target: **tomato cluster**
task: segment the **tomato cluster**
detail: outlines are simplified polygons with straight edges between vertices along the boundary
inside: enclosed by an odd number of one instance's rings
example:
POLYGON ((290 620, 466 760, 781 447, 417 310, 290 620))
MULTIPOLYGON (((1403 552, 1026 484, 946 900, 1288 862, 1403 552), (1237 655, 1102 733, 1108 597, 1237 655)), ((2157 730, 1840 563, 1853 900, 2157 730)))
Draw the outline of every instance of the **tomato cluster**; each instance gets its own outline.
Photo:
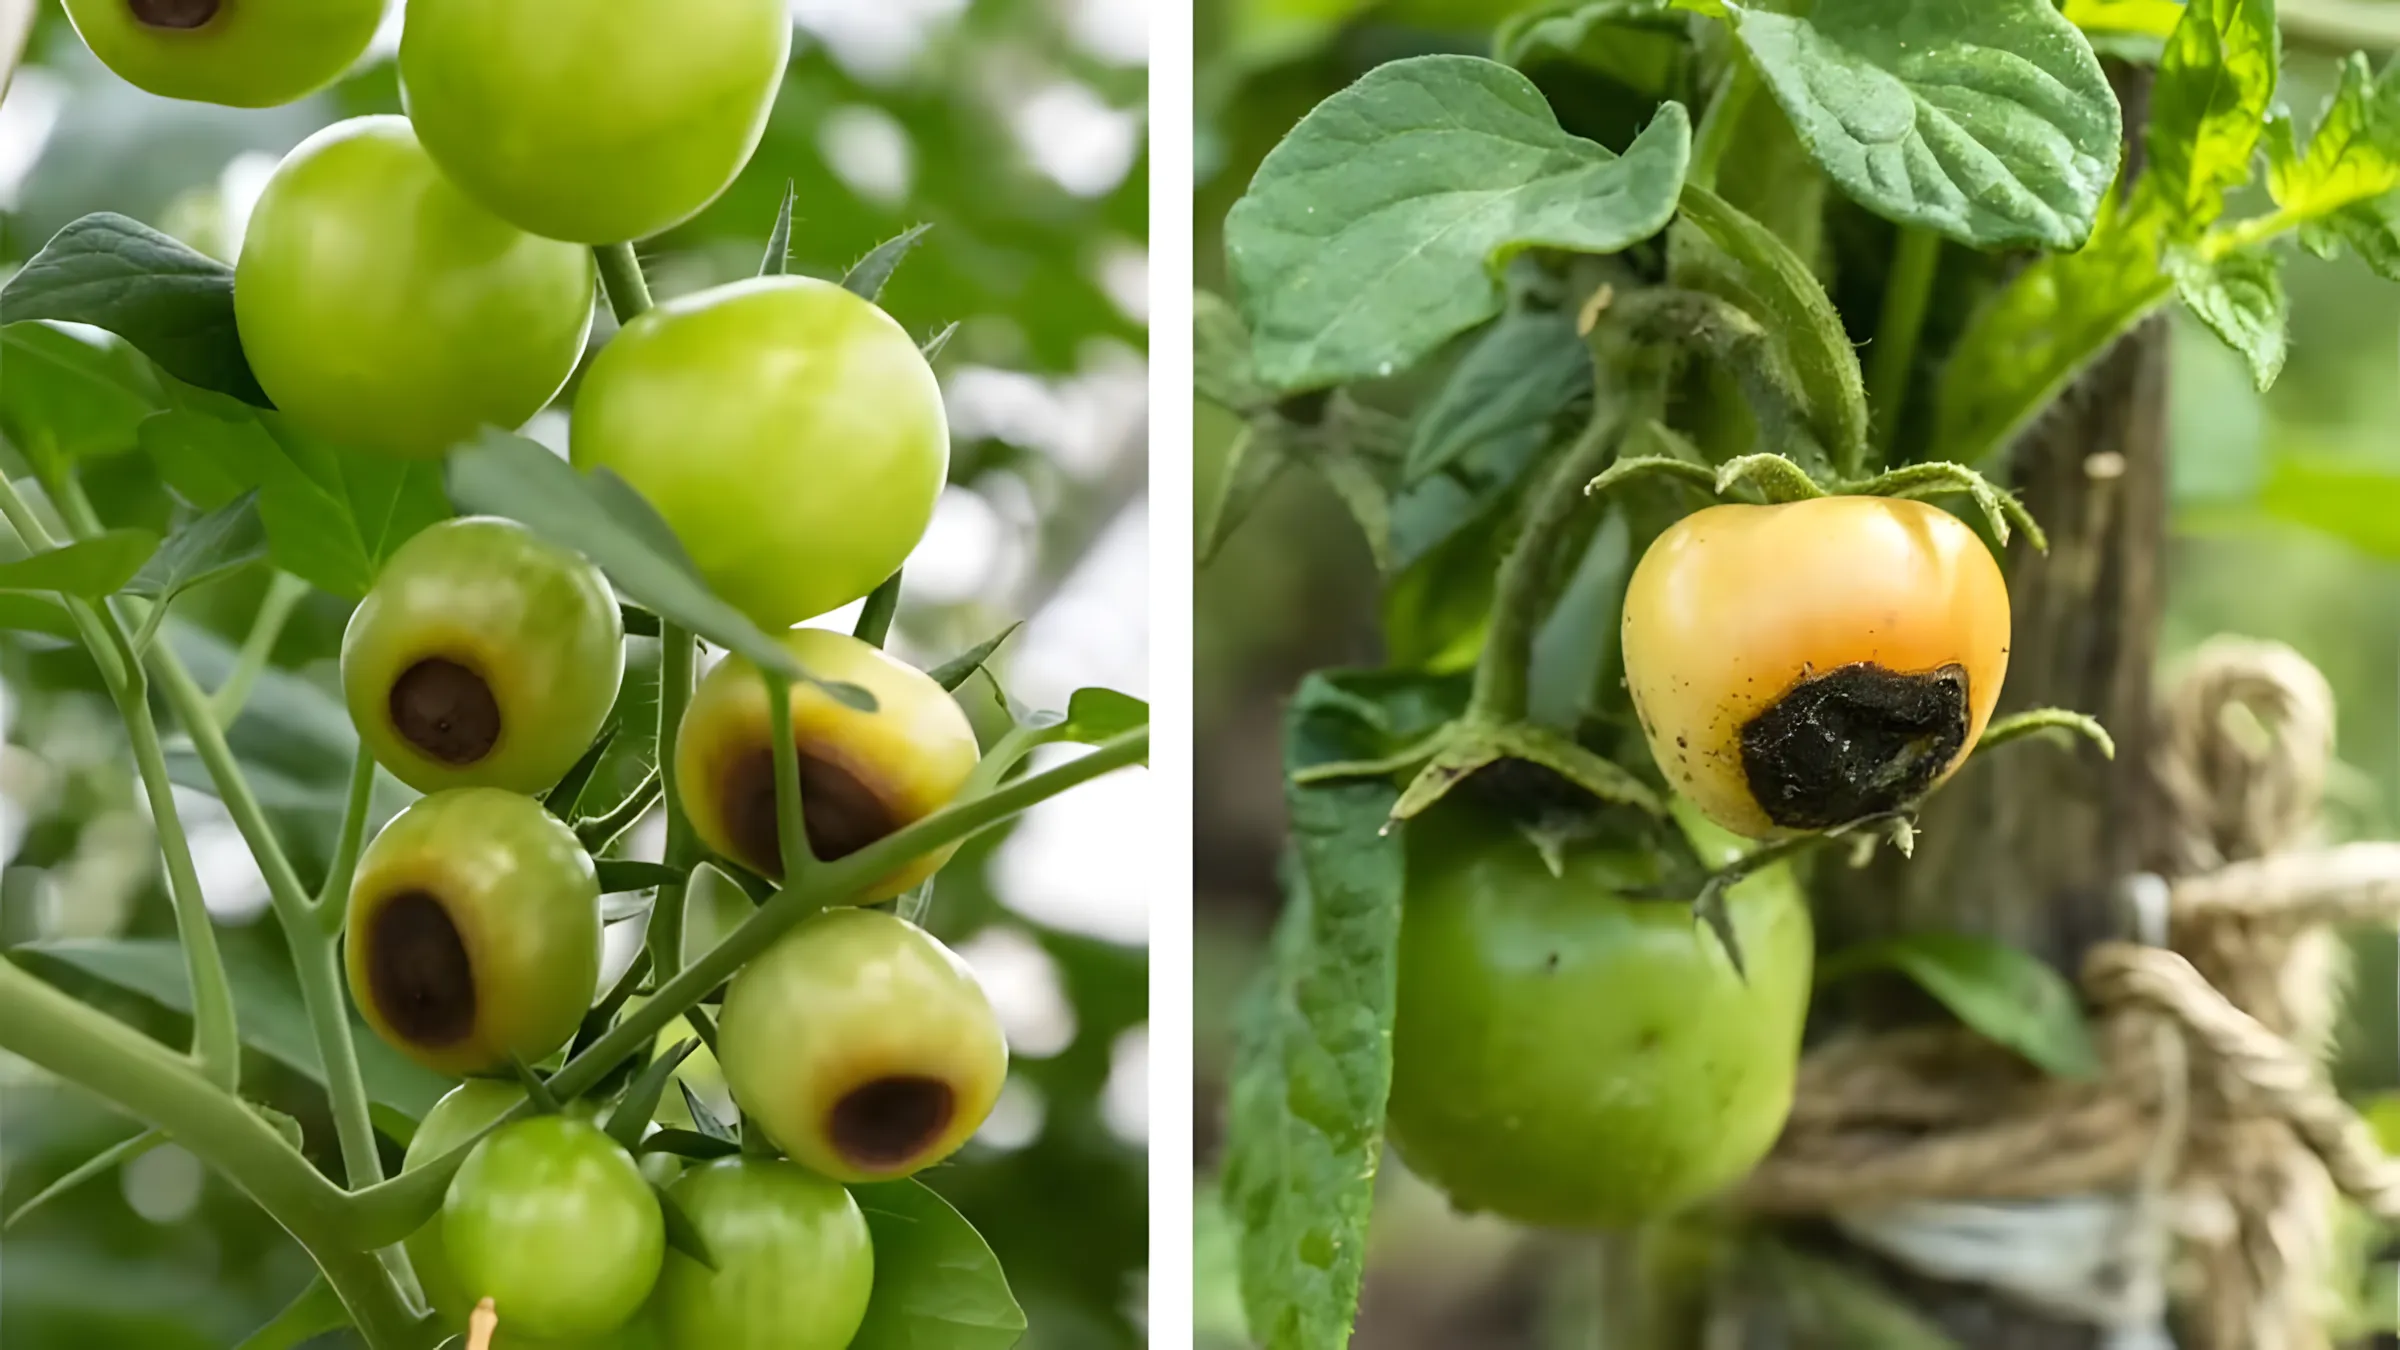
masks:
MULTIPOLYGON (((608 575, 577 552, 507 519, 470 516, 429 527, 392 553, 351 619, 340 651, 344 699, 367 753, 421 795, 360 853, 343 914, 347 986, 370 1029, 417 1064, 466 1079, 427 1116, 406 1155, 412 1171, 469 1145, 438 1215, 406 1243, 425 1293, 454 1331, 486 1299, 499 1309, 501 1346, 839 1349, 862 1325, 875 1264, 867 1223, 845 1184, 907 1177, 950 1156, 981 1125, 1008 1069, 994 1010, 957 955, 906 919, 864 906, 914 887, 948 859, 950 847, 902 862, 791 929, 731 980, 714 1049, 752 1134, 741 1154, 684 1171, 668 1154, 638 1159, 597 1102, 530 1102, 520 1080, 567 1047, 601 995, 601 871, 571 823, 585 760, 618 706, 626 667, 625 615, 608 575), (705 1266, 670 1239, 685 1218, 711 1255, 705 1266)), ((235 269, 234 316, 252 372, 285 421, 347 453, 432 460, 491 426, 516 429, 553 401, 585 358, 598 286, 590 245, 620 245, 684 222, 724 192, 758 145, 784 72, 792 26, 784 0, 411 0, 398 60, 405 112, 328 126, 285 157, 257 202, 235 269)), ((951 803, 979 760, 973 728, 940 684, 866 640, 792 626, 862 597, 897 572, 924 532, 948 473, 947 424, 938 383, 915 341, 874 303, 824 281, 774 276, 698 293, 633 318, 589 365, 569 427, 575 465, 614 470, 662 515, 713 590, 779 639, 810 677, 787 686, 810 853, 839 860, 951 803)), ((329 84, 365 50, 384 0, 74 0, 70 17, 104 63, 153 92, 251 107, 286 102, 329 84)), ((675 732, 673 803, 728 868, 784 879, 769 699, 784 683, 731 656, 701 679, 675 732)))

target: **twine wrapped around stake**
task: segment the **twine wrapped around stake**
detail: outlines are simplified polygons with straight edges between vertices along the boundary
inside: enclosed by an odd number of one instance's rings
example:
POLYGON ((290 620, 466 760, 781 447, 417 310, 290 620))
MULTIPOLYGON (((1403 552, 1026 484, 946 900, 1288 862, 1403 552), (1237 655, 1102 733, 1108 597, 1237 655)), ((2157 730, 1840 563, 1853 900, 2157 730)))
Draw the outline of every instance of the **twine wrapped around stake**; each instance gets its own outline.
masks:
POLYGON ((2055 1080, 1965 1028, 1935 1027, 1845 1037, 1812 1049, 1801 1066, 1794 1111, 1776 1148, 1734 1198, 1762 1214, 1856 1216, 1932 1202, 2039 1200, 2116 1194, 2174 1243, 2177 1322, 2189 1350, 2324 1350, 2334 1188, 2380 1217, 2400 1222, 2400 1171, 2318 1068, 2336 1000, 2338 926, 2400 923, 2400 843, 2309 848, 2332 751, 2333 699, 2321 675, 2288 647, 2221 638, 2204 646, 2163 705, 2156 784, 2169 820, 2153 865, 2166 879, 2166 945, 2110 941, 2089 951, 2081 975, 2104 1072, 2088 1081, 2055 1080))

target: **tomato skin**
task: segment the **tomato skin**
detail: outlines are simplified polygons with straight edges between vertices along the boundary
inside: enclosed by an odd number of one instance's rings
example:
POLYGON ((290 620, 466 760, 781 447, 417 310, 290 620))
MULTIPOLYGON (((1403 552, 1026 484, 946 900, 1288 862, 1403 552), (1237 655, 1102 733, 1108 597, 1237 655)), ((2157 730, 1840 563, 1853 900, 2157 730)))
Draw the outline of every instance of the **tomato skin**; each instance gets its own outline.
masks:
POLYGON ((116 74, 140 88, 166 97, 248 108, 277 106, 297 100, 339 79, 364 53, 381 21, 386 0, 221 0, 213 16, 194 27, 157 26, 139 19, 130 0, 64 0, 68 16, 89 47, 116 74))
POLYGON ((434 157, 463 189, 505 219, 548 238, 598 245, 646 238, 696 215, 731 183, 758 145, 789 57, 792 23, 783 0, 456 0, 411 0, 399 57, 404 103, 434 157))
POLYGON ((373 116, 337 123, 304 140, 276 170, 250 219, 237 266, 234 310, 244 349, 261 387, 299 427, 339 444, 405 457, 436 457, 486 424, 513 430, 544 408, 571 375, 585 348, 595 293, 594 268, 586 250, 526 234, 474 204, 442 177, 403 117, 373 116))
MULTIPOLYGON (((813 677, 865 687, 878 702, 872 714, 845 705, 814 684, 793 684, 789 700, 802 771, 804 809, 812 851, 825 861, 845 854, 948 805, 979 761, 973 729, 955 700, 925 673, 848 634, 795 628, 776 639, 813 677)), ((699 680, 680 726, 676 752, 676 789, 698 834, 712 849, 777 880, 785 872, 774 840, 768 692, 755 664, 730 654, 699 680)), ((957 850, 954 843, 921 856, 852 897, 850 903, 869 903, 901 894, 932 874, 957 850)))
POLYGON ((700 1230, 719 1266, 714 1273, 679 1252, 669 1252, 658 1289, 658 1313, 668 1344, 722 1350, 843 1350, 862 1323, 873 1284, 874 1255, 866 1222, 854 1199, 840 1185, 789 1163, 752 1158, 728 1158, 688 1170, 668 1191, 700 1230))
POLYGON ((967 1141, 989 1113, 1007 1074, 1007 1045, 989 1001, 963 960, 921 929, 878 910, 841 907, 807 918, 737 975, 729 988, 719 1022, 718 1057, 737 1103, 796 1163, 843 1182, 881 1181, 910 1175, 948 1156, 967 1141), (907 1123, 862 1121, 857 1113, 875 1111, 880 1101, 912 1113, 907 1123))
MULTIPOLYGON (((1831 496, 1775 506, 1721 505, 1687 516, 1653 542, 1633 574, 1624 602, 1623 635, 1627 680, 1654 755, 1672 786, 1717 823, 1748 837, 1769 839, 1905 806, 1954 772, 1989 722, 2005 677, 2011 623, 2006 583, 1983 540, 1954 516, 1919 501, 1831 496), (1889 684, 1869 696, 1909 702, 1925 692, 1924 677, 1948 666, 1965 687, 1943 692, 1934 733, 1955 748, 1885 787, 1866 786, 1892 759, 1850 769, 1828 785, 1822 763, 1778 763, 1767 748, 1787 738, 1744 739, 1814 679, 1841 671, 1889 684), (1810 773, 1831 794, 1813 797, 1792 784, 1810 773)), ((1828 716, 1856 716, 1844 730, 1873 729, 1887 711, 1836 708, 1828 716)))
POLYGON ((908 334, 881 309, 827 281, 788 276, 755 278, 665 303, 626 326, 593 361, 580 388, 571 420, 571 455, 578 469, 609 468, 627 479, 664 516, 714 590, 772 632, 862 598, 900 568, 923 535, 948 474, 948 433, 938 380, 908 334))
POLYGON ((380 764, 419 791, 489 785, 527 794, 549 788, 582 755, 604 723, 618 693, 624 662, 622 618, 613 589, 597 567, 512 521, 476 516, 447 521, 424 530, 394 553, 345 630, 341 664, 345 698, 354 724, 380 764), (413 743, 394 721, 394 687, 428 659, 469 670, 491 697, 498 735, 487 752, 467 763, 453 763, 413 743))
POLYGON ((493 788, 464 788, 426 795, 397 815, 363 852, 348 903, 345 960, 352 997, 370 1027, 404 1056, 451 1076, 505 1071, 511 1053, 531 1064, 567 1042, 593 1000, 602 950, 597 872, 572 831, 530 798, 493 788))
POLYGON ((1749 970, 1746 984, 1710 933, 1679 903, 1627 899, 1626 890, 1659 881, 1657 863, 1634 849, 1592 846, 1567 855, 1564 876, 1554 878, 1522 835, 1473 803, 1449 803, 1409 822, 1407 884, 1399 959, 1389 1133, 1410 1168, 1441 1186, 1459 1208, 1547 1226, 1622 1226, 1674 1211, 1739 1179, 1772 1145, 1789 1110, 1812 972, 1810 915, 1789 870, 1772 867, 1733 887, 1727 900, 1749 970))
POLYGON ((514 1122, 494 1132, 475 1148, 448 1188, 441 1217, 442 1238, 458 1288, 469 1303, 493 1297, 505 1330, 542 1340, 605 1335, 624 1326, 644 1307, 657 1281, 665 1250, 663 1213, 632 1157, 595 1124, 555 1114, 514 1122))

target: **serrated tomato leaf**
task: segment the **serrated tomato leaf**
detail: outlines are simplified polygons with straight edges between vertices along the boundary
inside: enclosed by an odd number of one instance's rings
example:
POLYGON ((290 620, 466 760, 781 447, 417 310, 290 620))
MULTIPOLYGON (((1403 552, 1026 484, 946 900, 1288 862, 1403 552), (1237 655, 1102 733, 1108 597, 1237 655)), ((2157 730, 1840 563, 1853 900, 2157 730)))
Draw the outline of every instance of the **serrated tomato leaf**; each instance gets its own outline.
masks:
POLYGON ((96 601, 123 590, 159 549, 159 536, 145 529, 122 528, 32 554, 25 558, 0 565, 0 590, 22 592, 53 592, 96 601))
POLYGON ((900 264, 933 227, 928 223, 914 226, 873 249, 848 270, 842 281, 843 287, 871 302, 876 302, 900 264))
POLYGON ((158 551, 126 585, 127 591, 167 602, 185 590, 223 576, 265 557, 269 548, 256 492, 250 491, 222 507, 193 520, 168 537, 158 551))
POLYGON ((2246 361, 2258 391, 2263 393, 2273 385, 2288 355, 2288 306, 2282 282, 2281 256, 2262 249, 2243 250, 2210 260, 2187 248, 2170 251, 2168 264, 2178 295, 2190 312, 2246 361))
POLYGON ((1869 971, 1886 970, 1904 975, 1938 1000, 1965 1025, 2058 1077, 2088 1077, 2098 1072, 2099 1062, 2073 986, 2060 973, 2031 953, 1988 938, 1950 933, 1920 932, 1839 951, 1821 962, 1817 980, 1820 985, 1869 971))
POLYGON ((2280 63, 2280 41, 2273 0, 2192 0, 2167 40, 2150 94, 2150 115, 2146 131, 2151 189, 2167 207, 2176 233, 2189 234, 2214 221, 2222 212, 2226 192, 2250 181, 2252 158, 2275 95, 2280 63))

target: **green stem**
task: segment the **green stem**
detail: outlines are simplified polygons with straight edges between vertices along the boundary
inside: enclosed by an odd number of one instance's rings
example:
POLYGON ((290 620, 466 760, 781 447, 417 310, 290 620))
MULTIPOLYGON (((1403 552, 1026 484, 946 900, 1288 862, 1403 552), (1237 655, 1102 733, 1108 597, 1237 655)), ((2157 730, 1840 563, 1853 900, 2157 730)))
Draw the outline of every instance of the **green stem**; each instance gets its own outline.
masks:
POLYGON ((653 768, 626 798, 604 815, 585 819, 576 825, 578 837, 587 851, 596 855, 640 820, 659 799, 661 792, 661 775, 653 768))
POLYGON ((272 579, 230 673, 210 702, 211 717, 221 726, 230 726, 238 719, 257 680, 270 661, 274 649, 293 611, 310 590, 306 581, 280 571, 272 579))
POLYGON ((370 813, 378 765, 363 741, 355 753, 342 822, 333 857, 314 904, 327 934, 338 935, 361 852, 367 818, 370 813))
MULTIPOLYGON (((676 758, 680 725, 692 691, 696 641, 691 631, 662 619, 656 751, 661 793, 668 815, 663 857, 667 864, 687 872, 696 859, 697 843, 678 789, 676 758)), ((687 883, 673 882, 659 886, 647 928, 647 944, 659 977, 671 975, 680 967, 687 883)))
POLYGON ((0 960, 0 1047, 95 1093, 170 1137, 225 1176, 276 1219, 310 1252, 372 1350, 422 1350, 432 1339, 374 1255, 344 1232, 344 1196, 239 1098, 206 1080, 182 1059, 132 1028, 61 993, 4 960, 0 960))
POLYGON ((320 928, 305 923, 287 925, 286 934, 315 1038, 330 1083, 351 1085, 330 1093, 337 1134, 349 1183, 353 1190, 381 1182, 385 1177, 351 1030, 335 944, 320 928))
POLYGON ((1732 54, 1730 72, 1705 113, 1696 134, 1685 181, 1707 189, 1714 186, 1719 165, 1731 144, 1747 109, 1760 87, 1756 71, 1745 55, 1737 50, 1732 54))
POLYGON ((805 807, 797 765, 797 749, 790 710, 791 684, 775 674, 761 672, 767 688, 771 756, 777 808, 778 849, 782 864, 782 885, 788 889, 803 883, 818 863, 808 841, 805 824, 805 807))
POLYGON ((854 637, 879 648, 885 645, 898 607, 902 584, 902 573, 897 571, 868 596, 854 628, 854 637))
POLYGON ((612 311, 620 325, 627 324, 652 307, 652 299, 634 247, 631 243, 596 246, 593 250, 600 278, 612 311))
POLYGON ((1897 251, 1889 271, 1881 318, 1875 336, 1867 378, 1877 463, 1886 460, 1897 436, 1941 254, 1941 236, 1921 227, 1903 226, 1898 229, 1897 251))
MULTIPOLYGON (((1150 736, 1146 726, 1104 742, 1092 752, 987 793, 965 799, 815 871, 803 885, 778 892, 707 954, 660 985, 652 996, 547 1081, 562 1100, 580 1096, 626 1056, 648 1042, 802 918, 855 895, 911 859, 969 837, 1076 786, 1147 757, 1150 736)), ((474 1144, 470 1139, 439 1159, 351 1197, 352 1241, 378 1246, 400 1240, 422 1223, 438 1205, 449 1180, 474 1144)))
MULTIPOLYGON (((230 1091, 239 1087, 240 1043, 230 984, 175 801, 158 728, 149 706, 147 682, 120 625, 108 608, 80 598, 61 596, 83 640, 92 653, 124 723, 157 833, 194 1008, 193 1055, 205 1079, 230 1091)), ((56 543, 13 484, 0 475, 0 509, 29 549, 49 549, 56 543)))
POLYGON ((1503 725, 1525 720, 1528 699, 1527 676, 1535 637, 1546 608, 1554 554, 1586 495, 1585 490, 1616 446, 1619 417, 1605 393, 1590 422, 1539 486, 1523 529, 1501 565, 1488 635, 1477 665, 1467 719, 1503 725))

